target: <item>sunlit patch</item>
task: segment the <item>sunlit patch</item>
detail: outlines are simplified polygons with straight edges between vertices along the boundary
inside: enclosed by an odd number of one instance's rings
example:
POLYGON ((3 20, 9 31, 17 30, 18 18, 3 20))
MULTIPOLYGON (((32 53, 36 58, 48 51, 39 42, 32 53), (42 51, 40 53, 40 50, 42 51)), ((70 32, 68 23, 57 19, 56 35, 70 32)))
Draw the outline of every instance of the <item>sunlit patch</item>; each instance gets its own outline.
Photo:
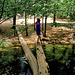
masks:
POLYGON ((35 48, 35 47, 34 43, 33 45, 28 45, 29 48, 35 48))
POLYGON ((22 47, 17 47, 19 46, 15 47, 11 47, 13 48, 20 49, 22 47))
POLYGON ((7 51, 9 50, 5 49, 0 48, 0 51, 7 51))

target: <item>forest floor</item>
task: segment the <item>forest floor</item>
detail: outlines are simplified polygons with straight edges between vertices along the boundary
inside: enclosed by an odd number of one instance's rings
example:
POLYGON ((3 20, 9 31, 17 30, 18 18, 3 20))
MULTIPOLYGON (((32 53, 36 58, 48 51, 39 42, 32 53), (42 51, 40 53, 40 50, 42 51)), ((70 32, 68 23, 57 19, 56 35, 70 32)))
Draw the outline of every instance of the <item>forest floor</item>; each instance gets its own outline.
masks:
MULTIPOLYGON (((56 42, 60 42, 64 44, 75 44, 75 27, 71 28, 73 29, 69 29, 66 27, 54 27, 56 26, 51 27, 50 24, 52 21, 53 23, 53 19, 52 18, 48 18, 47 25, 47 37, 43 37, 41 34, 42 39, 42 43, 45 44, 53 42, 58 43, 56 42)), ((17 36, 15 37, 13 33, 13 29, 11 29, 12 25, 12 19, 10 20, 8 20, 4 22, 4 23, 0 25, 0 39, 5 39, 6 41, 13 42, 13 43, 18 42, 18 37, 17 36)), ((29 44, 35 44, 36 31, 35 31, 33 26, 30 26, 28 30, 28 36, 26 36, 26 32, 25 31, 21 31, 22 34, 24 38, 28 45, 29 44)), ((20 27, 24 26, 24 19, 17 19, 17 25, 20 27)), ((67 23, 67 26, 68 24, 67 20, 63 19, 65 20, 59 19, 57 19, 57 22, 60 23, 67 23)), ((29 25, 33 24, 34 20, 32 19, 28 19, 28 23, 29 25)), ((75 25, 75 22, 71 22, 69 23, 74 23, 75 25)))
MULTIPOLYGON (((50 24, 47 24, 47 29, 46 34, 47 36, 45 37, 44 38, 42 34, 41 36, 43 45, 44 44, 46 44, 54 42, 57 43, 61 42, 63 44, 75 44, 75 31, 72 27, 72 29, 68 29, 67 27, 54 27, 56 26, 52 27, 51 28, 50 24)), ((36 33, 36 31, 34 31, 33 27, 30 27, 28 30, 29 36, 26 37, 25 34, 26 36, 26 32, 24 31, 21 32, 25 40, 28 44, 35 43, 36 33)))
POLYGON ((0 40, 3 40, 7 42, 16 43, 18 42, 18 37, 16 36, 14 36, 13 31, 13 29, 11 29, 12 25, 11 21, 9 20, 6 21, 0 25, 0 40))

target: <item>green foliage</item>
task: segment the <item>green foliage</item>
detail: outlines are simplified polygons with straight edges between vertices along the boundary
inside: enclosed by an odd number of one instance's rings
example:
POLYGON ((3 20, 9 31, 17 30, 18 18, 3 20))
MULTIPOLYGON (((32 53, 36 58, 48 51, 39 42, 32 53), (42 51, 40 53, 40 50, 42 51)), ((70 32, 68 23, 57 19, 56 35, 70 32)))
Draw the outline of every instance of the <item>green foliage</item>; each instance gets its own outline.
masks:
POLYGON ((12 46, 12 43, 8 42, 5 42, 5 40, 0 40, 0 48, 2 48, 12 46))
POLYGON ((21 31, 26 31, 24 30, 29 29, 29 27, 35 26, 33 25, 28 25, 30 26, 26 25, 28 26, 22 26, 18 28, 20 32, 21 31))
POLYGON ((71 29, 74 25, 75 27, 75 24, 64 24, 53 22, 55 23, 50 23, 50 24, 53 28, 54 24, 56 28, 58 26, 59 27, 64 26, 71 29))
MULTIPOLYGON (((22 48, 19 49, 18 47, 18 50, 12 47, 3 47, 5 48, 0 48, 0 64, 3 65, 15 62, 16 61, 18 56, 22 56, 22 53, 20 49, 22 48)), ((7 44, 8 44, 8 43, 7 42, 7 44)))
POLYGON ((28 26, 22 26, 18 28, 20 32, 21 30, 24 31, 27 29, 28 29, 28 26))
POLYGON ((4 45, 3 44, 3 41, 1 39, 0 41, 0 46, 4 45))
POLYGON ((55 57, 54 61, 55 60, 58 60, 59 62, 63 63, 67 62, 65 61, 68 60, 68 57, 71 56, 72 52, 72 46, 70 45, 46 45, 45 48, 46 57, 48 61, 52 61, 54 55, 55 57), (53 54, 53 46, 55 48, 55 52, 53 54))
MULTIPOLYGON (((56 12, 60 17, 61 15, 64 16, 68 16, 68 15, 72 18, 70 19, 74 19, 75 18, 71 17, 70 12, 73 16, 73 12, 75 11, 75 6, 74 5, 75 1, 73 0, 47 0, 47 3, 46 0, 6 0, 4 5, 4 9, 2 18, 4 19, 10 16, 14 15, 15 11, 18 13, 19 13, 23 16, 24 11, 28 12, 27 13, 27 15, 34 15, 35 14, 37 16, 42 16, 43 13, 44 16, 47 15, 46 12, 48 13, 52 13, 56 12), (62 12, 64 12, 63 15, 62 14, 62 12)), ((2 7, 3 0, 0 0, 0 7, 2 7)), ((2 11, 3 10, 0 10, 0 14, 2 11)))

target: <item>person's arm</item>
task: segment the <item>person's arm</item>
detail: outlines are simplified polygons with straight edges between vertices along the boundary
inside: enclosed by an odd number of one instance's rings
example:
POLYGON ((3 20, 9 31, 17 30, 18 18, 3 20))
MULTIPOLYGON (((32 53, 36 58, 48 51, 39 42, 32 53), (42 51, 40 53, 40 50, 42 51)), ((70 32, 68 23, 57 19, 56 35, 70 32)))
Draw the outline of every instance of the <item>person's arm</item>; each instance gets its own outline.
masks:
POLYGON ((40 30, 42 33, 44 32, 40 29, 40 30))
POLYGON ((43 30, 42 32, 41 28, 39 23, 38 28, 43 34, 43 30))

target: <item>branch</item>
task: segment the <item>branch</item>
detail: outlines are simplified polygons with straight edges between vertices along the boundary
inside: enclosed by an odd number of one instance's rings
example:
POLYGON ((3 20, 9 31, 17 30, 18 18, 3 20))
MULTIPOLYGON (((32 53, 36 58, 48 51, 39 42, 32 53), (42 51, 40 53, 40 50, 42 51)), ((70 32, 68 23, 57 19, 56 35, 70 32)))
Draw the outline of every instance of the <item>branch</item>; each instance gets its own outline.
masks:
POLYGON ((0 24, 1 24, 12 17, 14 16, 11 16, 3 20, 0 24))

